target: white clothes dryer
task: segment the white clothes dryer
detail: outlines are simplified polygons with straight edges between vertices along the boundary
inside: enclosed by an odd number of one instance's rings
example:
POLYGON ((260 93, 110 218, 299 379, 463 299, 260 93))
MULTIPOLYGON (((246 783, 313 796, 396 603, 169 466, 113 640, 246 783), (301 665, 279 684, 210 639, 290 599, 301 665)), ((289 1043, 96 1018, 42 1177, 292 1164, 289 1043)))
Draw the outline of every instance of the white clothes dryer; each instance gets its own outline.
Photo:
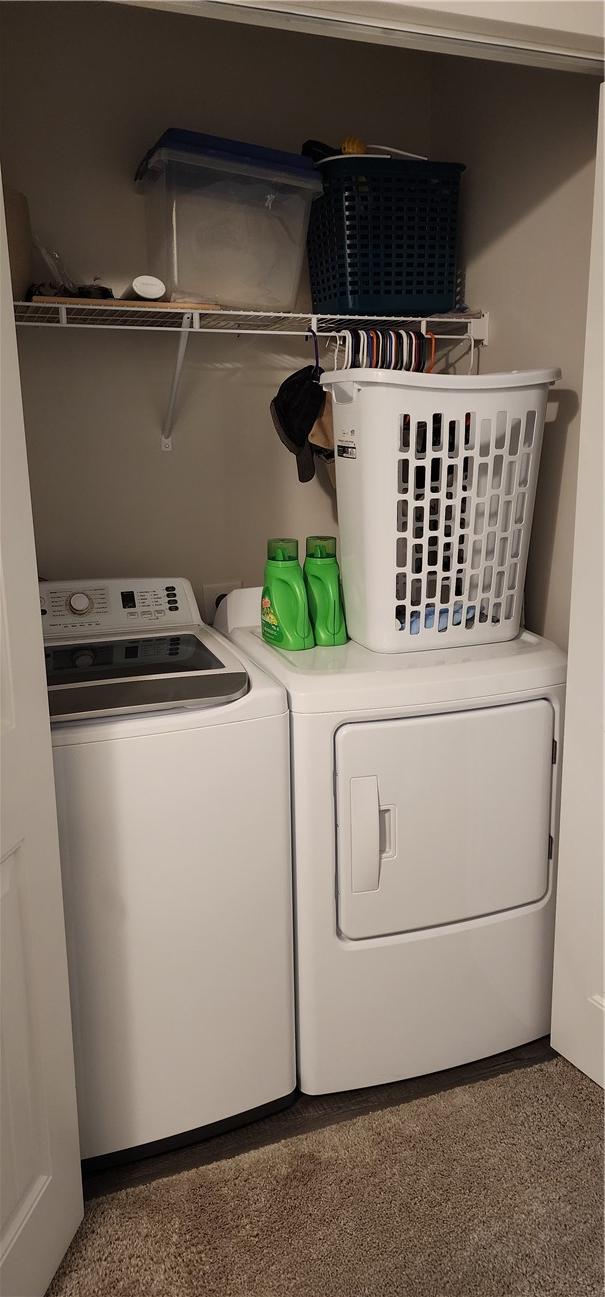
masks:
POLYGON ((263 643, 259 628, 260 590, 237 590, 219 607, 218 622, 238 649, 284 685, 289 699, 291 726, 299 1085, 306 1093, 321 1093, 379 1084, 455 1066, 535 1040, 549 1031, 561 742, 566 662, 562 651, 527 631, 508 643, 394 655, 376 654, 352 642, 342 647, 285 652, 263 643))
POLYGON ((72 1008, 82 1157, 98 1166, 108 1159, 139 1156, 205 1136, 287 1105, 295 1090, 288 712, 285 690, 218 634, 202 625, 190 584, 180 578, 43 582, 40 587, 51 719, 72 1008))

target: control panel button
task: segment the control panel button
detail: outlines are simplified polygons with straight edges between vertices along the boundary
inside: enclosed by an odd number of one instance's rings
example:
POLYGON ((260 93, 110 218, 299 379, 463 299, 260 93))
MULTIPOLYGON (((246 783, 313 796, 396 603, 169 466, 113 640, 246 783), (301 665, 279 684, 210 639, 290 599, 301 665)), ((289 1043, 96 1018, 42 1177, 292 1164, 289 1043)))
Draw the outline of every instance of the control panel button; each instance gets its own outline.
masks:
POLYGON ((69 606, 72 612, 82 615, 89 611, 92 605, 92 601, 86 593, 82 592, 76 592, 69 597, 69 606))
POLYGON ((78 668, 83 668, 88 667, 94 664, 95 658, 94 652, 87 650, 83 650, 73 654, 73 664, 78 668))

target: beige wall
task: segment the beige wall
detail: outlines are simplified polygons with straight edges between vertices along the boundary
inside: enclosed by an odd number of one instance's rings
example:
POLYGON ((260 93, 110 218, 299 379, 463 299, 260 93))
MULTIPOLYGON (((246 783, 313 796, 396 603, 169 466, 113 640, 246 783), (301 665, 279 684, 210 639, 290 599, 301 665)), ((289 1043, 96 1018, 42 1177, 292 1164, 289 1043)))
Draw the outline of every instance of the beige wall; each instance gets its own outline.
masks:
MULTIPOLYGON (((567 636, 578 426, 574 412, 580 391, 597 90, 591 78, 430 55, 117 6, 30 3, 1 4, 4 32, 2 157, 6 181, 29 195, 34 228, 84 276, 99 275, 119 290, 144 263, 143 207, 130 182, 137 160, 167 125, 180 125, 297 150, 306 136, 340 140, 347 132, 466 162, 467 300, 491 311, 492 342, 481 362, 485 369, 559 363, 565 372, 559 419, 547 430, 528 584, 528 623, 565 645, 567 636), (70 75, 59 75, 52 50, 59 50, 70 75)), ((204 581, 260 580, 266 535, 334 529, 333 501, 321 481, 299 487, 293 458, 279 444, 268 414, 269 402, 283 376, 310 358, 308 346, 194 336, 190 341, 172 455, 160 452, 159 433, 176 346, 176 337, 20 330, 21 363, 40 569, 46 577, 179 571, 191 577, 198 594, 204 581)))
POLYGON ((432 146, 442 157, 466 161, 463 217, 467 300, 490 309, 490 345, 481 360, 483 370, 559 366, 564 374, 549 412, 543 449, 526 590, 526 624, 566 647, 568 629, 579 427, 578 407, 581 390, 599 86, 593 79, 555 72, 472 62, 468 76, 460 78, 450 60, 442 59, 433 97, 432 146))
MULTIPOLYGON (((361 129, 371 138, 428 150, 427 88, 430 57, 248 28, 161 13, 87 3, 51 4, 2 4, 2 158, 5 182, 29 195, 33 228, 84 277, 99 276, 119 291, 145 264, 143 200, 133 191, 132 176, 140 157, 166 127, 176 125, 298 151, 305 137, 336 139, 361 129), (380 88, 361 98, 364 84, 380 88)), ((199 595, 203 583, 227 579, 260 582, 267 535, 334 531, 333 498, 320 482, 299 486, 294 459, 280 444, 269 417, 269 403, 283 377, 313 358, 310 345, 202 337, 190 339, 172 454, 160 451, 160 430, 177 343, 175 337, 53 331, 30 328, 18 331, 40 571, 47 576, 181 573, 190 577, 199 595)))

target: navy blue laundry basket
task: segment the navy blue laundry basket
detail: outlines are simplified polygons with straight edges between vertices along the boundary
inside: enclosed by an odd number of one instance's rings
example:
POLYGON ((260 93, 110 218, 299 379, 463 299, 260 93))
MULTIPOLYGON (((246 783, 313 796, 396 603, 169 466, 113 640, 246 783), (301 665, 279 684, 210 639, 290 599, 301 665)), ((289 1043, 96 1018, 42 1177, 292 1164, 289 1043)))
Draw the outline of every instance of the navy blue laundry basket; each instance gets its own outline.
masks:
POLYGON ((456 307, 458 197, 463 164, 376 157, 365 155, 342 155, 319 164, 324 193, 312 202, 308 239, 308 253, 313 309, 319 313, 363 315, 390 315, 441 313, 456 307))

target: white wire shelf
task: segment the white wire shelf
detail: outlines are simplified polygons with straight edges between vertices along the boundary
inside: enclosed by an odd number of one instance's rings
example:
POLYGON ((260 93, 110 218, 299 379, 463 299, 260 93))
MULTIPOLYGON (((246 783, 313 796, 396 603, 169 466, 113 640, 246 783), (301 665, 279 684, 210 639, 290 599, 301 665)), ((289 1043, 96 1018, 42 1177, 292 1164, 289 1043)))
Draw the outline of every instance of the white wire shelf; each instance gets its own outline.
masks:
POLYGON ((473 338, 476 343, 487 343, 488 315, 481 311, 452 311, 442 315, 374 316, 342 316, 308 313, 249 311, 196 307, 192 304, 169 303, 146 305, 92 299, 88 302, 47 301, 15 302, 15 318, 18 325, 116 329, 141 329, 236 334, 281 334, 287 336, 308 336, 311 330, 324 337, 337 337, 343 330, 358 327, 414 327, 423 332, 433 331, 437 337, 452 337, 450 330, 456 329, 456 336, 473 338))
POLYGON ((307 313, 252 311, 207 308, 190 303, 145 304, 105 300, 73 301, 66 299, 14 303, 16 325, 68 328, 149 330, 176 333, 179 338, 174 371, 161 436, 161 447, 165 452, 173 449, 172 433, 185 354, 189 338, 194 334, 254 335, 310 338, 314 332, 324 343, 339 339, 343 331, 357 327, 410 328, 454 345, 459 341, 469 340, 471 359, 476 345, 486 344, 488 340, 489 315, 481 311, 452 311, 442 315, 376 316, 342 316, 307 313))

